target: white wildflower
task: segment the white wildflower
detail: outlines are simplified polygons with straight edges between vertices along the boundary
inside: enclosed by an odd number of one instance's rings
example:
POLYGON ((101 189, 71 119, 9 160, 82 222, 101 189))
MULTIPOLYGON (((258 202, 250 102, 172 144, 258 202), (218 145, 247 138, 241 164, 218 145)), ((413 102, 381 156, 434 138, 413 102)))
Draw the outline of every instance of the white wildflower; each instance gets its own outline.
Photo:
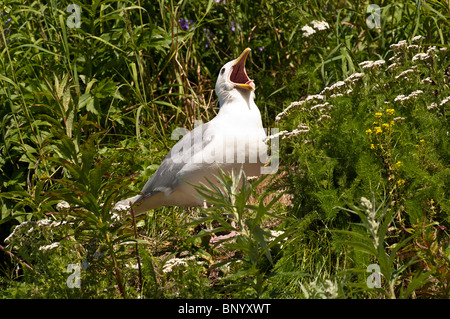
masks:
POLYGON ((399 51, 400 49, 408 47, 407 46, 407 42, 405 40, 401 40, 403 41, 400 41, 396 44, 389 45, 391 49, 399 51))
POLYGON ((439 105, 442 106, 446 104, 450 101, 450 96, 446 97, 444 100, 443 99, 439 105))
POLYGON ((130 209, 130 205, 127 203, 122 202, 118 202, 113 208, 114 213, 115 212, 119 212, 126 211, 130 209))
POLYGON ((277 137, 279 137, 283 136, 287 133, 289 132, 286 130, 282 130, 284 131, 281 131, 275 134, 270 135, 263 139, 265 140, 262 141, 266 142, 277 137))
POLYGON ((70 205, 69 203, 65 201, 63 201, 59 202, 56 206, 56 209, 61 212, 62 211, 68 211, 70 209, 70 205))
POLYGON ((308 133, 309 131, 309 129, 294 129, 293 131, 285 133, 283 137, 283 139, 292 137, 296 136, 300 134, 308 133))
POLYGON ((362 69, 372 69, 380 66, 385 64, 385 60, 379 60, 375 61, 366 61, 359 63, 359 67, 360 65, 362 69))
POLYGON ((406 96, 404 95, 398 95, 394 100, 394 102, 400 101, 400 102, 405 100, 406 98, 406 96))
POLYGON ((59 243, 58 242, 54 242, 56 243, 53 243, 49 245, 39 247, 40 252, 41 251, 45 251, 54 249, 58 247, 59 247, 59 243))
POLYGON ((333 91, 339 91, 342 87, 346 85, 347 84, 343 81, 339 81, 335 83, 332 86, 324 88, 321 92, 320 94, 322 95, 328 93, 336 93, 333 91))
POLYGON ((433 84, 433 82, 431 78, 429 77, 426 78, 421 81, 422 84, 428 83, 429 84, 433 84))
POLYGON ((395 117, 393 120, 396 122, 401 122, 405 120, 405 118, 403 117, 395 117))
POLYGON ((321 122, 326 119, 331 119, 331 116, 327 115, 323 114, 325 115, 321 115, 321 116, 317 121, 317 122, 321 122))
POLYGON ((430 55, 427 53, 419 53, 415 55, 414 55, 412 59, 412 62, 414 62, 418 60, 423 61, 430 58, 430 55))
POLYGON ((365 74, 363 73, 354 73, 348 77, 344 81, 345 83, 349 83, 353 84, 354 83, 365 76, 365 74))
POLYGON ((301 30, 303 31, 303 35, 304 37, 308 37, 312 35, 317 32, 313 29, 313 28, 307 25, 303 26, 301 30))
POLYGON ((447 47, 443 47, 439 49, 442 53, 443 52, 447 51, 447 47))
POLYGON ((311 22, 314 28, 320 31, 320 30, 324 30, 329 29, 329 25, 328 23, 324 21, 319 21, 315 20, 311 22))
POLYGON ((407 96, 403 95, 398 95, 394 100, 394 102, 402 102, 414 99, 418 96, 424 92, 421 90, 416 90, 407 96))
MULTIPOLYGON (((173 269, 182 266, 187 267, 188 265, 187 261, 191 261, 196 259, 196 257, 194 256, 188 256, 190 257, 182 258, 175 258, 168 260, 165 264, 163 268, 163 272, 166 273, 173 271, 173 269)), ((205 263, 203 262, 197 262, 200 264, 205 263)))
POLYGON ((400 60, 398 59, 400 58, 396 55, 395 55, 388 59, 389 62, 396 61, 400 60))
POLYGON ((305 102, 303 101, 299 101, 297 102, 292 102, 284 111, 280 113, 276 116, 275 120, 278 121, 282 118, 288 114, 291 108, 300 106, 305 102))
POLYGON ((414 98, 421 94, 423 94, 423 91, 421 90, 415 90, 417 91, 413 91, 409 96, 409 97, 413 97, 414 98))
MULTIPOLYGON (((31 226, 36 225, 36 222, 34 221, 25 221, 15 227, 13 231, 8 237, 4 239, 4 242, 9 242, 16 236, 14 235, 20 234, 20 233, 25 231, 27 227, 31 226)), ((33 227, 30 228, 33 229, 33 227)))
POLYGON ((366 61, 359 63, 359 66, 363 68, 364 69, 371 69, 373 65, 373 61, 366 61))
POLYGON ((318 109, 320 110, 330 105, 328 104, 330 103, 326 102, 322 104, 318 104, 312 107, 311 106, 311 110, 315 110, 318 109))
POLYGON ((402 72, 394 78, 398 79, 404 77, 409 74, 412 73, 414 73, 414 70, 413 69, 410 69, 406 70, 402 72))
MULTIPOLYGON (((278 231, 270 230, 271 236, 273 237, 269 238, 269 241, 271 241, 275 238, 284 234, 284 231, 278 231)), ((286 240, 286 239, 287 238, 283 239, 286 240)))
POLYGON ((306 101, 319 100, 323 101, 325 98, 325 96, 323 95, 317 94, 315 95, 308 95, 305 100, 306 101))
POLYGON ((437 50, 436 46, 430 46, 427 51, 428 54, 435 52, 437 52, 437 50))
POLYGON ((306 124, 302 123, 298 125, 297 128, 304 129, 305 130, 309 130, 309 128, 306 124))
POLYGON ((386 68, 386 71, 389 71, 394 69, 401 65, 400 63, 396 62, 393 63, 386 68))
POLYGON ((410 40, 413 42, 418 42, 422 40, 423 38, 423 36, 419 35, 414 37, 410 40))
POLYGON ((407 46, 407 50, 410 51, 416 50, 417 52, 420 48, 420 46, 415 44, 407 46))
POLYGON ((37 223, 38 226, 42 227, 50 225, 52 222, 52 220, 48 219, 40 219, 42 220, 38 220, 37 223))
POLYGON ((437 109, 438 107, 437 103, 434 102, 429 105, 427 107, 428 110, 437 109))

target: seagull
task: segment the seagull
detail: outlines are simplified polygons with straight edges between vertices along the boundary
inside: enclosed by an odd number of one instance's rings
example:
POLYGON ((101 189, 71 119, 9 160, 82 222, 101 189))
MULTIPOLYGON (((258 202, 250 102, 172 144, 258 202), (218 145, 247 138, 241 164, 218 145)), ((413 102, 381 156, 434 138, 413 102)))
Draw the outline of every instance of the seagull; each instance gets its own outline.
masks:
POLYGON ((220 69, 215 87, 215 92, 219 100, 219 112, 211 121, 197 126, 181 138, 169 152, 156 171, 143 187, 140 194, 117 203, 115 207, 133 207, 134 215, 138 216, 150 210, 165 206, 178 206, 183 207, 206 206, 205 201, 196 190, 194 185, 208 185, 207 182, 218 183, 219 170, 230 176, 233 171, 237 173, 242 169, 248 177, 253 176, 258 176, 262 173, 261 169, 267 161, 267 155, 266 132, 263 127, 260 111, 254 101, 255 97, 255 84, 247 75, 245 67, 246 60, 251 50, 247 47, 238 58, 227 63, 220 69))

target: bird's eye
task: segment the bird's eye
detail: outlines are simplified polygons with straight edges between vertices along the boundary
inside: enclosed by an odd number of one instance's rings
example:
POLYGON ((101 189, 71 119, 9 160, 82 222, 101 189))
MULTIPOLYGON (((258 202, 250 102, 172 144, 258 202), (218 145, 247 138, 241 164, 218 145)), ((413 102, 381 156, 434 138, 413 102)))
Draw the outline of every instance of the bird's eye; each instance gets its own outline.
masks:
POLYGON ((225 70, 225 68, 222 68, 220 72, 221 75, 224 74, 225 70))

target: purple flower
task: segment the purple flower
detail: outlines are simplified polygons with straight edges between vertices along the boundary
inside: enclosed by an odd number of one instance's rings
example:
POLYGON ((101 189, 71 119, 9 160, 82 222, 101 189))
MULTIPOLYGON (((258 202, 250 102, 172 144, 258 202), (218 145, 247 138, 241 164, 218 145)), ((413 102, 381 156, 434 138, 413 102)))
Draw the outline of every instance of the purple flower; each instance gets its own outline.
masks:
POLYGON ((179 19, 178 21, 179 25, 183 31, 193 30, 195 28, 194 23, 194 21, 186 19, 179 19))
POLYGON ((237 24, 234 20, 232 21, 231 22, 231 28, 232 32, 235 32, 236 30, 236 25, 238 29, 241 29, 241 25, 237 24))
POLYGON ((216 37, 208 28, 204 28, 203 30, 206 36, 206 42, 205 47, 209 47, 209 45, 213 42, 216 37))
MULTIPOLYGON (((5 24, 9 23, 12 19, 13 18, 10 18, 6 20, 5 23, 5 24)), ((3 11, 2 12, 2 16, 8 15, 7 14, 7 12, 3 11)))
POLYGON ((226 2, 226 0, 215 0, 213 1, 217 3, 221 3, 225 4, 226 2))

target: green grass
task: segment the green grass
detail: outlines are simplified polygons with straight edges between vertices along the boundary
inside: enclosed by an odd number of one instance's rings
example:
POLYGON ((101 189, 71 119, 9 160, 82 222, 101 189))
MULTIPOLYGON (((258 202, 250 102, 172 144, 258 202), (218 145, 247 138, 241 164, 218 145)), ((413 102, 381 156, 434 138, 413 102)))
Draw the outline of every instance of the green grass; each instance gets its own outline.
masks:
POLYGON ((3 1, 0 7, 0 205, 0 291, 3 298, 405 298, 449 298, 450 227, 449 106, 449 5, 444 1, 378 1, 381 28, 370 28, 365 19, 375 18, 366 10, 370 2, 282 1, 164 1, 93 1, 91 5, 76 1, 3 1), (233 192, 234 178, 224 176, 222 182, 230 189, 227 195, 202 189, 215 206, 206 212, 200 209, 164 208, 149 212, 143 219, 109 214, 110 208, 118 200, 137 193, 173 145, 170 134, 177 127, 193 128, 195 120, 209 121, 217 113, 217 100, 213 90, 218 69, 227 61, 239 55, 245 47, 253 48, 247 66, 249 76, 255 80, 257 100, 265 127, 286 130, 280 141, 280 174, 248 183, 239 193, 233 192), (228 229, 240 233, 236 240, 213 246, 207 244, 212 233, 220 233, 228 229), (69 28, 67 7, 73 3, 81 6, 80 28, 69 28), (368 265, 379 265, 382 286, 373 289, 367 285, 368 265), (315 20, 328 22, 329 27, 307 37, 301 28, 315 20), (80 270, 81 288, 67 286, 71 264, 80 270), (286 204, 274 203, 273 198, 284 193, 292 200, 286 204), (384 60, 384 64, 364 68, 362 62, 384 60), (349 76, 356 73, 365 73, 353 81, 349 76), (63 199, 70 207, 56 207, 63 199), (253 205, 245 202, 253 194, 253 205))

